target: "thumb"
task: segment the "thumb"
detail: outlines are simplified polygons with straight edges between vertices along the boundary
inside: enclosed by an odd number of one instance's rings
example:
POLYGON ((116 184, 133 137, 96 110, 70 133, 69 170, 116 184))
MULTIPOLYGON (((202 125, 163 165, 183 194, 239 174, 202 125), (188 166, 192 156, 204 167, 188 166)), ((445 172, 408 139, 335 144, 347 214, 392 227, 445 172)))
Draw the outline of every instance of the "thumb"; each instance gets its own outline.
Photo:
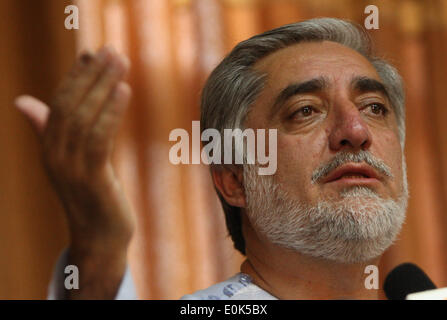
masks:
POLYGON ((45 128, 50 111, 47 105, 41 101, 31 96, 27 95, 23 95, 16 98, 14 102, 15 106, 29 119, 36 130, 40 134, 42 134, 45 128))

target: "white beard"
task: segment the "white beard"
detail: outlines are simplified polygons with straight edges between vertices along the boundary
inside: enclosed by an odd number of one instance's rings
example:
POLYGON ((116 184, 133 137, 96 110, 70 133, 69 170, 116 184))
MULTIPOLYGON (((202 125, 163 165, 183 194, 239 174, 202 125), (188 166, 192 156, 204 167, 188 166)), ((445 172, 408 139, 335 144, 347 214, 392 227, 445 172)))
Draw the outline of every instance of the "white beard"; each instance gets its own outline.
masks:
POLYGON ((395 240, 405 219, 408 199, 408 191, 406 173, 405 159, 403 159, 403 191, 397 200, 380 198, 372 189, 364 187, 353 187, 343 191, 339 200, 327 199, 319 201, 316 206, 309 206, 291 196, 276 183, 273 176, 257 176, 257 165, 244 165, 244 181, 247 203, 246 211, 249 219, 256 231, 263 235, 273 244, 296 251, 309 256, 345 263, 354 263, 365 262, 380 256, 395 240))

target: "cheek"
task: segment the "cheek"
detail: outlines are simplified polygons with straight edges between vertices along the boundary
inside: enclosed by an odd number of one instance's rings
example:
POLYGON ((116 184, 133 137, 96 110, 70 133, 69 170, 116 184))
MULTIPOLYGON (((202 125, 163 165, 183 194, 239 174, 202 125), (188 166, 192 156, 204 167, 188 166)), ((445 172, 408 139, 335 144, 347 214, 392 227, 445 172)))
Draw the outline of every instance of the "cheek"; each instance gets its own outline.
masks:
POLYGON ((372 151, 372 153, 385 162, 390 168, 394 177, 392 183, 392 191, 393 195, 398 194, 402 187, 403 181, 403 176, 402 165, 403 155, 398 135, 390 132, 389 134, 384 134, 376 141, 376 145, 378 148, 377 152, 372 151))
POLYGON ((311 179, 312 173, 320 164, 322 157, 322 151, 324 147, 320 144, 314 141, 308 141, 300 137, 290 135, 278 136, 278 167, 276 179, 282 184, 284 188, 291 189, 307 189, 311 187, 311 179))
POLYGON ((387 135, 384 135, 382 140, 381 145, 385 146, 384 150, 382 152, 385 159, 388 159, 389 165, 393 167, 394 168, 400 168, 402 163, 402 151, 400 143, 398 136, 394 133, 391 133, 387 135))

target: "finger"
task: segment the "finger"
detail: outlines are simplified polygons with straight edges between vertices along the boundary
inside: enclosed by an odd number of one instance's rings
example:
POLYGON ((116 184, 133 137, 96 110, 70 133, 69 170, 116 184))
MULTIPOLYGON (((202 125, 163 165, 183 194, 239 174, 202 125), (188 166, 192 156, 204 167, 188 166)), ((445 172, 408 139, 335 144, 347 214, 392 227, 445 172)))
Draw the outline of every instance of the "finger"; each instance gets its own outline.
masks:
POLYGON ((62 81, 55 93, 52 103, 50 105, 54 115, 64 117, 70 114, 79 104, 100 75, 110 58, 112 48, 106 46, 101 48, 96 55, 94 55, 87 51, 81 54, 68 74, 62 81))
POLYGON ((116 54, 114 54, 111 58, 109 65, 105 69, 98 80, 74 113, 71 120, 77 123, 75 130, 81 130, 85 132, 92 126, 101 109, 103 108, 104 104, 111 93, 127 71, 129 63, 127 59, 116 54))
POLYGON ((47 105, 41 101, 31 96, 23 95, 16 98, 14 102, 15 106, 30 120, 34 128, 40 136, 45 129, 49 114, 50 111, 47 105))
POLYGON ((131 87, 126 83, 120 81, 109 96, 105 104, 91 130, 87 142, 87 152, 90 160, 95 163, 100 164, 109 157, 112 151, 114 139, 118 130, 131 96, 131 87))
MULTIPOLYGON (((114 138, 116 133, 123 118, 124 113, 130 100, 131 94, 131 89, 129 85, 125 82, 119 82, 116 87, 108 98, 103 108, 99 117, 92 130, 95 134, 96 132, 100 133, 100 137, 110 140, 114 138)), ((99 142, 107 142, 106 140, 102 140, 99 142)))
MULTIPOLYGON (((64 79, 61 85, 54 96, 51 106, 51 111, 49 119, 47 134, 45 138, 45 145, 53 149, 53 151, 61 156, 65 153, 66 135, 70 135, 65 131, 70 130, 68 122, 70 122, 70 115, 74 113, 83 99, 92 88, 111 58, 113 52, 113 48, 106 46, 99 50, 97 54, 93 55, 87 52, 81 55, 68 75, 64 79), (61 148, 54 149, 55 144, 61 148)), ((76 136, 73 136, 74 141, 79 140, 76 136)))

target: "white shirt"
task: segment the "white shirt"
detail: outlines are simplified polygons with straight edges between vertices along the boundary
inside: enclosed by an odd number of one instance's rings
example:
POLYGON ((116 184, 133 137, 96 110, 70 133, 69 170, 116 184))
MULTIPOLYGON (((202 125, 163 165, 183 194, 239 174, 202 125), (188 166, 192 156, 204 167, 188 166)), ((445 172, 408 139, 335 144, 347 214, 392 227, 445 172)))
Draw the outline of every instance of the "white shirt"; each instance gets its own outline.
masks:
MULTIPOLYGON (((278 300, 266 291, 254 284, 250 276, 243 273, 236 273, 233 277, 192 294, 185 295, 179 299, 184 300, 278 300)), ((68 251, 64 249, 56 264, 51 281, 49 285, 48 296, 48 300, 62 299, 64 291, 64 270, 67 265, 68 251)), ((136 300, 137 296, 133 280, 129 269, 127 266, 115 299, 118 300, 136 300)))

